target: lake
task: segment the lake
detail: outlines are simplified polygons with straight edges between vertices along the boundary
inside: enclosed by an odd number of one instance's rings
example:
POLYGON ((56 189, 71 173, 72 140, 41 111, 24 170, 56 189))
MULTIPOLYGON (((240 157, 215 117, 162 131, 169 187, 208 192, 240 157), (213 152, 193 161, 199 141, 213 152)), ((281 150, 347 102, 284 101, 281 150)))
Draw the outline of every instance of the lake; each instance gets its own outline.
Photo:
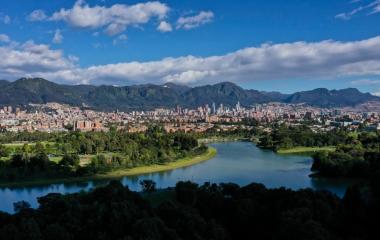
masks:
MULTIPOLYGON (((195 165, 178 169, 162 172, 125 177, 121 179, 122 183, 129 186, 131 190, 140 190, 139 181, 143 179, 151 179, 156 182, 158 188, 164 188, 174 186, 177 181, 184 180, 189 180, 198 183, 211 182, 215 183, 226 182, 233 182, 241 185, 245 185, 253 182, 262 183, 269 188, 281 187, 282 186, 293 189, 310 188, 317 190, 328 190, 333 192, 339 196, 343 196, 346 188, 351 182, 347 180, 323 179, 317 179, 309 177, 312 160, 310 157, 297 155, 280 155, 268 150, 263 150, 257 147, 252 142, 224 142, 209 144, 217 149, 217 154, 215 158, 195 165)), ((13 212, 13 203, 22 200, 29 202, 34 207, 38 207, 37 198, 52 192, 65 193, 72 193, 82 191, 86 191, 97 186, 104 185, 108 181, 91 181, 82 183, 54 184, 42 186, 19 188, 0 188, 0 211, 13 212)))

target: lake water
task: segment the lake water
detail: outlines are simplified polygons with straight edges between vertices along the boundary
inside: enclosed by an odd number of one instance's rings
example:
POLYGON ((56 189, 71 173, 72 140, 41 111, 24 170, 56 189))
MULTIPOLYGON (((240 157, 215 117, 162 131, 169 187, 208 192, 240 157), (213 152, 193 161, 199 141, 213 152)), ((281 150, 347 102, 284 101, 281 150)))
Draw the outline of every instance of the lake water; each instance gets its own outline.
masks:
MULTIPOLYGON (((128 185, 131 190, 140 190, 139 181, 143 179, 151 179, 156 182, 158 188, 163 188, 174 186, 177 181, 184 180, 188 180, 199 183, 210 182, 216 183, 225 182, 232 182, 242 185, 248 184, 252 182, 262 183, 269 188, 281 187, 282 186, 293 189, 308 188, 312 188, 318 190, 328 190, 333 192, 342 197, 346 188, 351 182, 344 180, 322 179, 315 179, 309 177, 312 161, 311 157, 295 155, 280 155, 268 150, 262 150, 250 142, 225 142, 209 144, 217 149, 217 154, 215 158, 195 165, 178 169, 162 172, 125 177, 121 180, 124 185, 128 185)), ((37 198, 52 192, 65 193, 70 193, 89 190, 97 186, 106 184, 108 181, 91 181, 83 183, 55 184, 44 186, 21 188, 0 188, 0 211, 13 212, 13 203, 22 200, 29 202, 34 207, 38 207, 37 198)))

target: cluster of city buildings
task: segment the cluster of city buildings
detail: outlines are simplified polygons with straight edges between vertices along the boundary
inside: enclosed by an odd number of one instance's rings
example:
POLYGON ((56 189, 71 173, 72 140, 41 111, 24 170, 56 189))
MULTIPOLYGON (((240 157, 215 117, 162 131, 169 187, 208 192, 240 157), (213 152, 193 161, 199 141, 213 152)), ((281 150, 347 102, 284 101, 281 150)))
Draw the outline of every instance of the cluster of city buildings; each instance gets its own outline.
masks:
POLYGON ((159 108, 151 111, 111 112, 95 111, 56 103, 38 104, 29 104, 27 110, 6 106, 0 109, 0 130, 13 132, 26 131, 34 131, 51 132, 75 130, 84 131, 106 131, 112 126, 132 132, 145 132, 149 124, 153 122, 162 124, 167 132, 185 131, 183 132, 203 132, 217 125, 220 131, 232 130, 238 126, 242 127, 241 121, 248 119, 253 119, 259 122, 267 123, 276 122, 292 124, 299 124, 307 121, 313 123, 316 130, 328 130, 336 127, 343 126, 355 129, 359 126, 364 126, 376 130, 380 130, 380 116, 378 112, 360 111, 353 109, 336 108, 330 109, 314 107, 300 104, 271 103, 254 105, 248 108, 242 107, 239 102, 233 108, 222 104, 217 105, 214 103, 193 109, 182 108, 179 106, 173 109, 159 108))

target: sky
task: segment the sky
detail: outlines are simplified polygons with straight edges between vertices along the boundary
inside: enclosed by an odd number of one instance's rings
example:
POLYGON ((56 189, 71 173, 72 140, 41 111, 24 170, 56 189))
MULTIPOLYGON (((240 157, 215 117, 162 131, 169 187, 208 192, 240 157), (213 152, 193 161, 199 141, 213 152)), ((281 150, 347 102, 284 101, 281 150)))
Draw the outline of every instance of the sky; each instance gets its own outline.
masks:
POLYGON ((159 84, 170 82, 192 86, 196 86, 227 81, 233 82, 245 88, 288 93, 322 87, 332 89, 355 87, 362 91, 380 95, 380 0, 254 0, 170 0, 166 1, 120 0, 62 0, 58 1, 44 0, 33 1, 13 0, 0 0, 0 79, 13 81, 22 77, 41 77, 58 83, 71 84, 115 85, 119 86, 150 83, 159 84))

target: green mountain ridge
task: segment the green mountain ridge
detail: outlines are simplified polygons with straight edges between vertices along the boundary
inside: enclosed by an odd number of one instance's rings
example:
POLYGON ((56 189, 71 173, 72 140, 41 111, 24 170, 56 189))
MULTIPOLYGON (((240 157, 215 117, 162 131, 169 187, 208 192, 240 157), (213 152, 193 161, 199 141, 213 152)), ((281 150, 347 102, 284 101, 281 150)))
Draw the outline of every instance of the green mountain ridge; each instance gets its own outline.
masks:
POLYGON ((161 85, 148 84, 118 87, 102 85, 101 86, 83 85, 66 85, 54 83, 41 78, 22 78, 13 82, 0 80, 0 106, 10 105, 13 106, 24 106, 30 103, 40 103, 55 102, 77 106, 83 106, 84 104, 94 110, 113 111, 117 109, 121 111, 142 110, 149 110, 160 107, 174 107, 178 105, 185 107, 194 108, 202 105, 215 103, 217 105, 222 104, 226 106, 233 106, 239 101, 242 106, 250 106, 254 104, 272 102, 295 103, 304 103, 312 106, 327 107, 337 107, 352 106, 371 101, 380 101, 380 97, 374 96, 368 93, 362 93, 354 88, 350 88, 339 90, 329 90, 324 88, 320 88, 308 91, 297 92, 292 94, 284 94, 277 92, 269 92, 259 91, 251 89, 247 90, 231 82, 225 82, 209 85, 195 87, 191 87, 169 83, 161 85))

